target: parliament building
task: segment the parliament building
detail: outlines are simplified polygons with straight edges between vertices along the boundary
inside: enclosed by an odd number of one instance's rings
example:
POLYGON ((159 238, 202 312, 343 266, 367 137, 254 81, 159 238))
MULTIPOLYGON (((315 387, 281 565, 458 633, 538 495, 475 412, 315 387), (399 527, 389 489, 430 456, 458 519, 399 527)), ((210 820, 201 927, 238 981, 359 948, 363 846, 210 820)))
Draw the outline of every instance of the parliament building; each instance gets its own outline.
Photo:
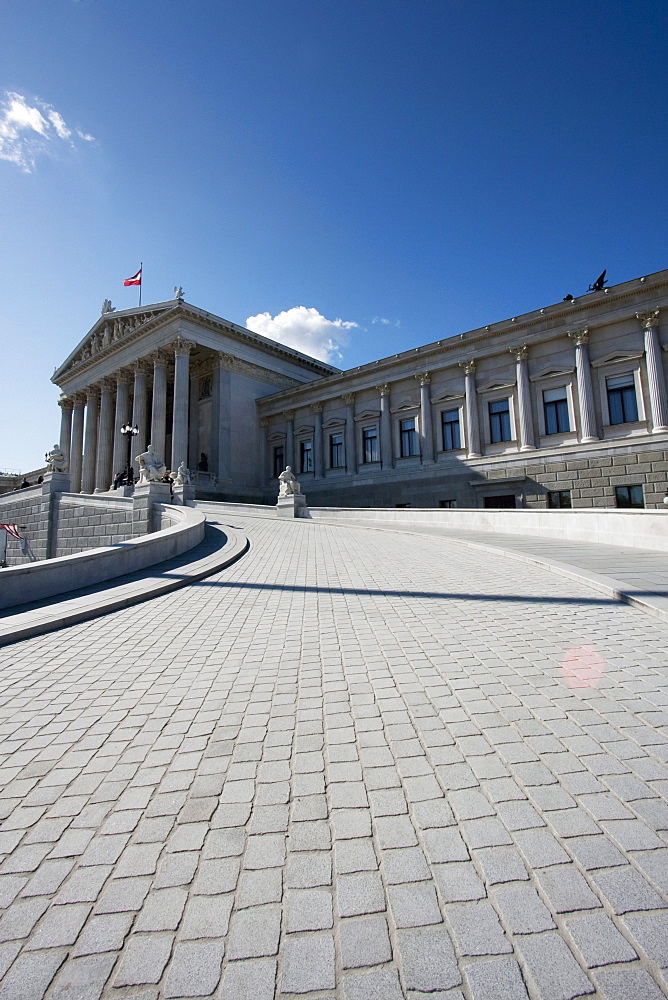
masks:
POLYGON ((105 492, 127 463, 128 443, 120 428, 129 422, 138 428, 131 455, 145 451, 150 442, 172 471, 186 462, 200 498, 275 504, 278 474, 290 464, 311 506, 366 507, 659 507, 668 488, 668 271, 661 271, 343 371, 186 303, 182 298, 121 311, 106 304, 99 319, 51 378, 62 389, 60 446, 69 459, 71 490, 84 493, 105 492))

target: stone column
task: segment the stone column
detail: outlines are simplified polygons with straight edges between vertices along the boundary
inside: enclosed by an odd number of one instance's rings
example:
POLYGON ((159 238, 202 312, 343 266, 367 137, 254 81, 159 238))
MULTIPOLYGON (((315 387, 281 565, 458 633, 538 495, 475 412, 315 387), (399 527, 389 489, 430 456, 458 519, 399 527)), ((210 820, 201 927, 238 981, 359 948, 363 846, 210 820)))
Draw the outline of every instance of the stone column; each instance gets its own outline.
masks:
POLYGON ((82 463, 83 455, 84 413, 86 398, 84 393, 75 393, 73 397, 74 406, 72 419, 70 457, 70 469, 71 491, 77 493, 81 491, 82 463))
POLYGON ((646 363, 652 424, 651 433, 662 433, 668 431, 668 405, 661 347, 658 332, 659 309, 653 311, 636 313, 636 317, 642 322, 644 329, 646 363))
POLYGON ((527 362, 528 350, 526 345, 510 348, 510 352, 516 359, 516 375, 518 398, 519 420, 519 451, 525 451, 535 450, 535 442, 534 427, 527 362))
POLYGON ((465 397, 467 449, 467 458, 473 458, 482 457, 477 396, 475 379, 476 363, 475 359, 464 362, 459 362, 465 373, 465 397))
POLYGON ((324 474, 324 458, 323 439, 322 424, 323 402, 315 402, 311 407, 314 417, 314 439, 313 443, 314 453, 314 474, 315 478, 323 478, 324 474))
POLYGON ((166 408, 167 370, 167 359, 165 354, 158 350, 151 355, 153 362, 153 391, 151 429, 151 443, 154 447, 155 453, 167 464, 165 457, 166 408))
POLYGON ((114 419, 114 440, 112 466, 112 480, 116 474, 124 469, 127 463, 127 439, 121 432, 121 428, 129 421, 129 394, 130 374, 124 371, 119 371, 116 376, 116 405, 114 419))
POLYGON ((392 430, 390 408, 390 387, 388 383, 377 387, 380 392, 380 444, 381 468, 385 469, 394 468, 394 451, 392 439, 392 430))
POLYGON ((191 375, 190 379, 189 398, 189 423, 188 466, 191 471, 196 471, 200 459, 199 444, 199 405, 200 383, 200 373, 199 369, 193 370, 194 366, 190 365, 190 371, 191 375))
POLYGON ((210 460, 209 471, 215 473, 219 481, 230 483, 232 479, 232 423, 231 402, 232 390, 231 386, 233 359, 223 352, 218 352, 218 363, 213 372, 212 401, 212 423, 211 446, 213 457, 213 468, 210 460))
POLYGON ((575 346, 577 384, 581 426, 580 443, 586 443, 598 440, 594 403, 591 369, 588 351, 588 327, 577 330, 567 332, 575 346))
POLYGON ((188 464, 188 428, 189 406, 189 355, 194 344, 179 336, 173 344, 175 359, 173 408, 171 468, 175 473, 182 461, 188 464))
POLYGON ((61 421, 59 445, 67 460, 69 470, 71 461, 70 455, 71 451, 72 418, 73 406, 73 400, 66 396, 62 396, 58 402, 61 409, 61 421))
POLYGON ((114 395, 115 381, 110 378, 103 378, 100 383, 101 390, 100 411, 98 431, 97 454, 95 484, 95 492, 105 492, 109 490, 112 480, 113 431, 114 407, 114 395))
POLYGON ((134 383, 133 394, 132 425, 138 427, 139 431, 133 443, 133 452, 132 458, 133 464, 136 455, 144 453, 148 443, 146 439, 147 433, 147 379, 150 369, 149 363, 144 360, 137 360, 134 365, 134 383))
POLYGON ((92 387, 86 390, 86 412, 85 435, 81 492, 90 493, 94 492, 95 482, 99 397, 98 388, 92 387))
POLYGON ((423 464, 429 464, 434 462, 434 444, 430 389, 431 375, 428 371, 415 375, 420 384, 420 435, 421 459, 423 464))
POLYGON ((346 471, 354 475, 357 471, 356 441, 355 436, 354 407, 355 393, 345 393, 342 398, 346 406, 345 443, 345 453, 346 471))
POLYGON ((295 410, 287 410, 283 412, 286 422, 286 449, 285 456, 286 466, 290 466, 294 470, 294 422, 295 410))

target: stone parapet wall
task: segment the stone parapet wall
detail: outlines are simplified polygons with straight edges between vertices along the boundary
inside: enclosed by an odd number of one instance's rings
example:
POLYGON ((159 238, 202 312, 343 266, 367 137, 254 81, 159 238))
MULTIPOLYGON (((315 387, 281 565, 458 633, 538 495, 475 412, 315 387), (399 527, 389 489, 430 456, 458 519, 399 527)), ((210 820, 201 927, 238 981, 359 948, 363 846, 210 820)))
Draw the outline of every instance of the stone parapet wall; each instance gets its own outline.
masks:
MULTIPOLYGON (((44 511, 44 498, 41 485, 0 496, 0 523, 16 524, 24 537, 28 539, 31 551, 36 559, 46 559, 48 518, 44 511)), ((8 535, 6 551, 6 566, 18 565, 26 561, 26 556, 23 555, 19 541, 8 535)))
POLYGON ((63 556, 128 540, 133 536, 132 509, 132 498, 119 497, 89 498, 74 494, 62 494, 57 502, 55 523, 56 529, 56 556, 63 556))

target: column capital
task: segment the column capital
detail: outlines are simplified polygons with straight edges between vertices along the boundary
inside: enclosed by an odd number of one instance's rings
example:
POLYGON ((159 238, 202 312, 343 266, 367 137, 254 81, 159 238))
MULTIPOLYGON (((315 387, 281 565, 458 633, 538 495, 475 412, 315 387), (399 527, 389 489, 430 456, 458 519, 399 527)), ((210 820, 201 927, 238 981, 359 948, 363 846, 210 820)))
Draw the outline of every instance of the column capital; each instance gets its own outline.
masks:
POLYGON ((313 413, 323 413, 323 403, 319 401, 311 404, 311 409, 313 413))
POLYGON ((58 405, 65 411, 73 409, 74 403, 74 399, 63 394, 58 400, 58 405))
POLYGON ((152 365, 148 358, 137 359, 133 364, 134 375, 149 375, 152 370, 152 365))
POLYGON ((376 386, 378 387, 375 387, 379 390, 381 397, 385 397, 390 395, 390 385, 387 383, 376 386))
POLYGON ((71 398, 74 405, 85 405, 86 401, 86 392, 79 391, 72 394, 71 398))
POLYGON ((196 346, 195 342, 185 339, 179 334, 170 345, 175 355, 189 355, 192 349, 196 346))
POLYGON ((636 317, 643 325, 644 329, 649 329, 657 325, 660 311, 657 307, 656 309, 648 311, 636 313, 636 317))
POLYGON ((580 346, 588 344, 589 330, 588 326, 580 329, 567 331, 568 335, 573 342, 575 346, 580 346))
POLYGON ((287 410, 283 411, 283 416, 284 416, 286 420, 294 420, 295 414, 295 410, 287 410))
POLYGON ((342 395, 343 402, 347 405, 353 405, 355 401, 356 395, 357 394, 349 392, 342 395))
POLYGON ((517 362, 526 361, 528 357, 528 347, 525 345, 518 346, 510 347, 509 351, 515 358, 517 362))
POLYGON ((98 384, 101 392, 113 392, 116 388, 116 379, 113 377, 105 376, 99 380, 98 384))
POLYGON ((151 353, 150 357, 154 367, 166 367, 169 359, 169 356, 164 349, 157 349, 151 353))
POLYGON ((132 381, 133 376, 133 372, 125 368, 123 368, 115 373, 115 377, 117 386, 123 384, 129 385, 132 381))
POLYGON ((477 363, 475 359, 470 359, 459 363, 460 367, 464 370, 465 375, 470 375, 475 374, 477 363))
POLYGON ((94 385, 85 388, 86 402, 89 403, 93 400, 99 399, 100 394, 100 390, 98 386, 94 385))
POLYGON ((415 378, 419 380, 420 386, 431 385, 431 372, 426 371, 419 373, 415 374, 415 378))

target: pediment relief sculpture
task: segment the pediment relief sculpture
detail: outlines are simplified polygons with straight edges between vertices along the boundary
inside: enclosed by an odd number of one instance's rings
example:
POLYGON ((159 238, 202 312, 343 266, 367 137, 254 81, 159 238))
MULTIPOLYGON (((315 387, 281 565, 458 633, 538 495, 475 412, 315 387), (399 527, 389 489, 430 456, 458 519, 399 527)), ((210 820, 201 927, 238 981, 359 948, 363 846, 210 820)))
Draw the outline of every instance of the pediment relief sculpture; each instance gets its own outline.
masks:
POLYGON ((125 317, 113 316, 111 312, 106 312, 102 315, 110 317, 93 332, 66 370, 68 371, 80 364, 85 362, 101 352, 112 346, 130 333, 134 332, 158 315, 156 312, 148 312, 125 317))

